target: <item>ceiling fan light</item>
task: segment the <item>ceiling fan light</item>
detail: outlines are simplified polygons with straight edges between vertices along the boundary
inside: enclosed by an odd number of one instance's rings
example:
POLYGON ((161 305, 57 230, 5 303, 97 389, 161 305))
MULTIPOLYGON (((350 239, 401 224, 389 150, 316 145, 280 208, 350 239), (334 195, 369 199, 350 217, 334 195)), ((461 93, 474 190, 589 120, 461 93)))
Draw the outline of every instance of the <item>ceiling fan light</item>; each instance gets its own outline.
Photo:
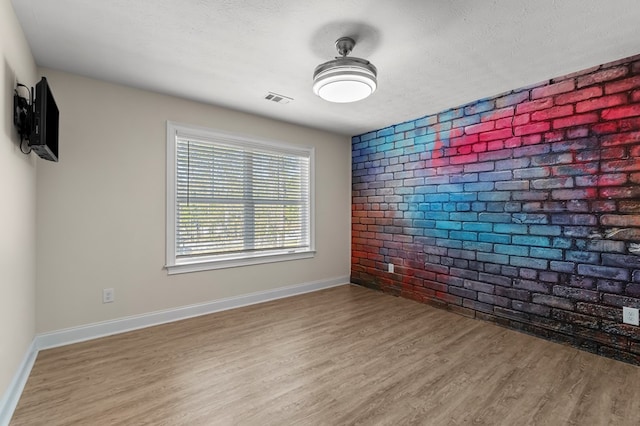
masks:
POLYGON ((334 64, 341 59, 320 65, 314 75, 314 79, 313 90, 315 94, 326 100, 331 102, 342 103, 354 102, 365 98, 371 95, 377 89, 377 83, 375 69, 372 65, 352 63, 350 64, 334 64))
POLYGON ((377 87, 377 68, 368 61, 360 58, 346 57, 346 53, 350 52, 355 42, 349 38, 341 38, 336 43, 339 52, 343 56, 324 63, 316 67, 313 78, 313 90, 316 95, 329 102, 346 103, 362 100, 374 93, 377 87))

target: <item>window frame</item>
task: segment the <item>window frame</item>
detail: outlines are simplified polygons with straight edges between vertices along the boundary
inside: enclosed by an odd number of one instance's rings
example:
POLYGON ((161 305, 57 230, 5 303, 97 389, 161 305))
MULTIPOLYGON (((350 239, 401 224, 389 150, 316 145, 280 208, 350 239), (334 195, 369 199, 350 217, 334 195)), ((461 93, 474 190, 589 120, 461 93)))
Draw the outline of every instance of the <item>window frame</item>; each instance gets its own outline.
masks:
POLYGON ((167 121, 166 130, 167 134, 166 203, 166 260, 165 267, 169 275, 174 274, 220 269, 311 258, 315 256, 315 148, 264 139, 197 126, 167 121), (177 140, 179 138, 193 138, 200 141, 218 141, 239 146, 256 146, 267 149, 284 150, 309 157, 309 248, 279 250, 266 253, 250 253, 244 252, 233 254, 191 257, 178 259, 176 255, 177 169, 177 140))

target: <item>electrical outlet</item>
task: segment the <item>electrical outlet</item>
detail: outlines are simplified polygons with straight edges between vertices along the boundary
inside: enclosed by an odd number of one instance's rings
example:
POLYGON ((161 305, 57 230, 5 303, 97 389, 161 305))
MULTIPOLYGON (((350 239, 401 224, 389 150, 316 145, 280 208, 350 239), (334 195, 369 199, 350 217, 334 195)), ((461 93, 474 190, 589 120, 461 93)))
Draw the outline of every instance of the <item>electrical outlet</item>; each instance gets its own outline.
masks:
POLYGON ((394 265, 393 263, 389 263, 388 266, 388 272, 390 273, 394 273, 394 265))
POLYGON ((635 308, 623 307, 623 323, 637 326, 640 325, 640 320, 639 309, 635 308))
POLYGON ((115 293, 113 288, 106 288, 104 289, 103 290, 103 303, 111 303, 115 301, 115 293))

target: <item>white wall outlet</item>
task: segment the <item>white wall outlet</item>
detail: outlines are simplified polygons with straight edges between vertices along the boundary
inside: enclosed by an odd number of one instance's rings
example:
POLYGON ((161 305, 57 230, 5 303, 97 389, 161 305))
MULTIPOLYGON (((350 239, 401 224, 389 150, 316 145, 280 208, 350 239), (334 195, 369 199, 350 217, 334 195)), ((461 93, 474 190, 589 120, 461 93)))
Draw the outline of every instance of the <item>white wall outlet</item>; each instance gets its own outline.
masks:
POLYGON ((390 273, 394 273, 394 265, 393 263, 389 263, 388 266, 388 272, 390 273))
POLYGON ((636 308, 623 307, 623 323, 638 326, 640 325, 640 316, 639 314, 640 310, 636 308))
POLYGON ((113 288, 106 288, 104 289, 103 290, 103 303, 111 303, 115 301, 115 293, 113 288))

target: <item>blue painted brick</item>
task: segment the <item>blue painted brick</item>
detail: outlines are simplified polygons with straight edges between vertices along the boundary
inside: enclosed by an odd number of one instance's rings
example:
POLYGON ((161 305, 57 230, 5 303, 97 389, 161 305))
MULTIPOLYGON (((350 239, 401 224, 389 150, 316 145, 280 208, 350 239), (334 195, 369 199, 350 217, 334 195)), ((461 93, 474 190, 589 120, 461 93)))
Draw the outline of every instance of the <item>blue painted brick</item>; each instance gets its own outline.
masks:
POLYGON ((438 121, 441 123, 455 119, 460 118, 464 115, 464 110, 461 108, 457 108, 459 109, 454 109, 443 112, 439 114, 438 115, 438 121))
POLYGON ((354 150, 358 150, 363 149, 369 147, 369 145, 368 141, 362 142, 361 142, 357 141, 359 142, 354 142, 352 145, 352 149, 354 150))
POLYGON ((425 184, 428 185, 433 185, 448 184, 449 182, 449 176, 447 175, 443 175, 439 176, 425 177, 425 184))
POLYGON ((438 239, 436 240, 436 244, 441 247, 451 248, 458 249, 462 248, 462 241, 457 240, 453 240, 446 238, 448 239, 438 239))
POLYGON ((626 253, 626 245, 624 241, 600 240, 576 240, 576 247, 581 250, 613 252, 622 253, 626 253))
POLYGON ((471 209, 471 204, 467 202, 458 202, 457 204, 456 202, 455 210, 459 212, 463 212, 470 211, 471 209))
POLYGON ((493 226, 491 223, 475 222, 467 222, 463 223, 463 230, 472 231, 477 231, 484 232, 491 231, 493 226))
POLYGON ((578 274, 584 275, 605 278, 616 280, 628 281, 630 278, 630 274, 629 269, 594 265, 580 264, 578 266, 578 274))
POLYGON ((548 264, 547 260, 536 259, 523 257, 511 256, 509 264, 513 266, 523 267, 535 269, 547 269, 548 264))
POLYGON ((455 127, 465 127, 470 125, 477 124, 480 122, 480 117, 477 113, 473 115, 469 115, 458 119, 454 119, 453 122, 452 126, 455 127))
POLYGON ((440 141, 441 143, 443 139, 448 139, 448 137, 444 138, 440 133, 427 133, 427 134, 415 137, 414 139, 415 143, 421 144, 425 144, 425 148, 428 152, 435 148, 435 145, 426 146, 429 144, 434 144, 440 141))
MULTIPOLYGON (((401 139, 403 140, 398 140, 394 142, 394 147, 397 148, 413 147, 414 144, 413 139, 401 139)), ((417 152, 412 149, 408 150, 406 149, 402 152, 405 154, 413 153, 417 152)))
POLYGON ((370 147, 374 147, 382 144, 386 142, 386 138, 382 137, 378 137, 369 141, 369 145, 370 147))
POLYGON ((602 253, 602 261, 603 265, 607 266, 624 267, 635 269, 640 269, 640 256, 630 255, 613 254, 609 253, 602 253))
POLYGON ((507 244, 511 243, 511 237, 510 235, 490 233, 480 233, 478 236, 479 241, 493 243, 498 243, 507 244))
POLYGON ((385 158, 396 157, 397 157, 403 154, 403 150, 401 149, 394 149, 387 151, 383 154, 385 154, 385 158))
POLYGON ((550 269, 553 271, 564 273, 574 273, 575 263, 571 262, 550 261, 550 269))
POLYGON ((424 214, 426 219, 441 220, 449 220, 449 213, 443 212, 434 211, 430 211, 424 214))
POLYGON ((483 182, 490 181, 499 181, 510 180, 513 178, 511 170, 507 171, 484 172, 479 174, 479 180, 483 182))
POLYGON ((599 253, 580 251, 565 251, 565 260, 568 261, 578 262, 585 263, 596 264, 600 262, 600 255, 599 253))
POLYGON ((467 191, 471 192, 486 191, 493 191, 494 186, 494 182, 477 182, 473 183, 466 183, 464 186, 464 190, 467 191))
POLYGON ((437 190, 437 192, 454 192, 458 193, 463 192, 463 184, 441 184, 443 185, 438 185, 437 190))
POLYGON ((436 222, 432 220, 428 220, 416 219, 412 222, 414 227, 425 228, 435 228, 435 224, 436 222))
POLYGON ((480 251, 487 252, 491 252, 493 248, 493 244, 482 242, 474 242, 466 241, 464 242, 463 243, 463 248, 466 250, 480 251))
POLYGON ((527 234, 527 226, 519 224, 508 224, 496 223, 493 227, 493 231, 498 233, 517 234, 527 234))
POLYGON ((416 228, 404 227, 403 230, 403 234, 407 235, 416 236, 422 236, 423 234, 423 229, 421 228, 416 228))
POLYGON ((404 219, 423 219, 424 217, 424 212, 418 211, 408 211, 403 214, 404 219))
POLYGON ((531 225, 529 229, 530 234, 539 235, 557 236, 561 234, 561 227, 554 225, 531 225))
POLYGON ((424 229, 424 236, 428 237, 443 238, 448 238, 448 232, 447 230, 433 229, 424 229))
POLYGON ((468 115, 480 113, 492 110, 495 108, 495 100, 484 100, 475 102, 464 107, 464 112, 468 115))
POLYGON ((559 280, 559 275, 557 272, 541 271, 540 271, 538 276, 541 281, 553 283, 557 283, 559 280))
MULTIPOLYGON (((487 211, 490 212, 504 212, 504 208, 505 204, 504 202, 488 202, 487 205, 487 211)), ((479 194, 482 195, 483 193, 479 194)))
POLYGON ((515 213, 511 216, 514 223, 529 224, 547 224, 548 220, 547 216, 543 214, 519 213, 515 213))
POLYGON ((464 192, 466 193, 453 193, 449 194, 450 198, 451 201, 456 202, 474 201, 478 198, 476 193, 469 192, 471 193, 464 192))
POLYGON ((561 286, 553 286, 553 294, 561 297, 590 302, 599 302, 599 293, 595 291, 588 290, 577 288, 561 286))
POLYGON ((462 213, 458 212, 452 212, 454 213, 450 213, 450 218, 451 220, 462 221, 476 221, 477 219, 477 213, 473 212, 466 212, 462 213))
POLYGON ((512 278, 488 273, 480 272, 478 278, 478 280, 501 286, 510 287, 512 283, 512 278))
POLYGON ((391 135, 385 137, 385 141, 388 142, 394 142, 402 140, 408 140, 413 141, 413 138, 411 137, 405 137, 405 135, 401 133, 397 134, 391 135))
POLYGON ((443 210, 449 212, 455 212, 457 203, 451 202, 447 202, 449 203, 443 203, 443 210))
POLYGON ((492 253, 478 252, 477 255, 477 260, 481 262, 486 262, 500 264, 509 264, 509 257, 508 255, 492 253))
POLYGON ((511 241, 515 244, 538 246, 549 247, 550 245, 550 240, 548 237, 538 236, 514 235, 511 241))
POLYGON ((436 224, 436 228, 439 229, 456 230, 460 230, 462 229, 461 222, 449 221, 437 221, 436 224))
POLYGON ((589 237, 593 229, 592 227, 580 226, 563 226, 563 236, 569 237, 584 238, 589 237))
POLYGON ((406 195, 404 198, 404 202, 411 203, 422 203, 424 200, 424 195, 406 195))
POLYGON ((477 233, 473 232, 463 231, 451 231, 450 234, 450 238, 455 239, 469 241, 477 241, 478 237, 477 233))
POLYGON ((464 288, 470 289, 472 290, 489 294, 493 294, 495 289, 494 285, 478 281, 467 279, 465 279, 463 284, 464 288))
MULTIPOLYGON (((521 256, 529 256, 529 247, 525 246, 509 245, 497 244, 493 247, 495 252, 501 254, 521 256)), ((493 235, 498 235, 497 233, 493 235)))
POLYGON ((405 137, 410 138, 415 138, 416 136, 420 136, 425 134, 428 132, 427 131, 426 127, 421 127, 417 128, 413 129, 415 130, 406 131, 405 133, 405 137))
POLYGON ((552 223, 560 225, 597 225, 597 218, 595 215, 577 214, 569 214, 557 215, 557 214, 552 216, 552 223))
POLYGON ((449 293, 468 299, 472 299, 475 300, 477 296, 476 292, 472 290, 458 287, 451 286, 448 290, 449 293))
POLYGON ((466 174, 462 174, 452 175, 450 177, 450 182, 453 183, 466 183, 477 182, 478 178, 478 177, 477 173, 464 173, 466 174))
POLYGON ((478 201, 506 201, 510 200, 510 193, 506 191, 498 191, 496 192, 480 192, 478 195, 478 201))
POLYGON ((388 127, 377 131, 376 136, 378 137, 392 135, 394 132, 394 128, 392 127, 388 127))
POLYGON ((361 139, 360 136, 353 136, 352 139, 352 143, 355 143, 360 142, 361 139))
POLYGON ((566 249, 571 248, 572 244, 572 240, 571 239, 558 237, 559 238, 553 238, 552 243, 552 247, 560 249, 566 249))
POLYGON ((416 127, 426 126, 431 125, 437 123, 437 115, 432 115, 430 116, 426 116, 419 119, 415 120, 416 127))
POLYGON ((511 215, 506 213, 480 213, 479 216, 479 220, 485 222, 494 222, 507 223, 511 222, 511 215))
POLYGON ((369 148, 364 148, 360 150, 360 154, 362 155, 366 155, 375 154, 377 151, 378 147, 367 147, 369 148))
POLYGON ((520 279, 514 279, 513 282, 513 287, 520 289, 526 290, 531 292, 542 293, 549 293, 551 292, 548 284, 536 281, 520 279))
MULTIPOLYGON (((466 269, 455 268, 451 268, 450 270, 450 274, 455 277, 461 277, 466 279, 477 280, 478 276, 478 272, 466 269)), ((457 283, 453 285, 463 285, 463 282, 455 282, 457 283)))
MULTIPOLYGON (((424 186, 416 187, 415 189, 415 193, 418 194, 434 194, 436 189, 436 187, 434 186, 426 185, 424 186)), ((447 197, 445 193, 444 196, 447 200, 448 202, 448 195, 447 197)))
POLYGON ((505 203, 505 211, 510 212, 518 212, 522 210, 522 203, 516 202, 509 202, 505 203))
POLYGON ((441 194, 428 194, 426 197, 426 201, 433 203, 434 202, 448 202, 449 200, 449 194, 443 193, 439 193, 441 194))
MULTIPOLYGON (((405 187, 400 187, 395 190, 395 194, 398 195, 403 195, 405 196, 409 194, 413 194, 414 192, 414 188, 409 186, 403 186, 405 187)), ((406 198, 405 200, 399 200, 406 202, 406 198)))
POLYGON ((562 260, 562 250, 546 248, 531 247, 530 254, 531 257, 547 259, 558 260, 562 260))
POLYGON ((376 136, 376 132, 374 131, 375 132, 371 132, 361 135, 360 138, 363 141, 367 141, 375 138, 376 136))
POLYGON ((395 133, 406 132, 404 131, 412 130, 416 127, 415 122, 416 121, 411 121, 396 125, 394 129, 395 133))

